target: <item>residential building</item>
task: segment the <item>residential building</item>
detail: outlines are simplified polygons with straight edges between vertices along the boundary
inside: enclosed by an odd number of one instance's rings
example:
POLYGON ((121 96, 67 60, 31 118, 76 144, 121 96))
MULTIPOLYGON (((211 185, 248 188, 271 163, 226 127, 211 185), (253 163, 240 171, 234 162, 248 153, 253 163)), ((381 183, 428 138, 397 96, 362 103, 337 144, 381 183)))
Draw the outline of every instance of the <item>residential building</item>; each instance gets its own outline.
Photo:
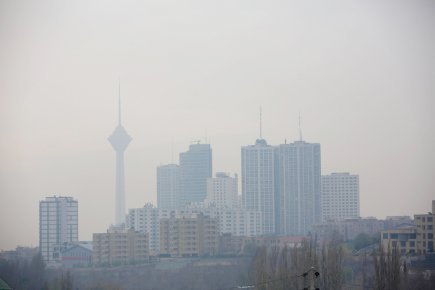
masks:
POLYGON ((417 232, 417 246, 419 254, 424 254, 434 252, 434 247, 435 225, 435 200, 432 200, 432 212, 425 214, 418 214, 414 215, 414 222, 416 226, 417 232))
POLYGON ((342 220, 350 218, 360 218, 359 185, 359 176, 347 173, 333 173, 329 175, 321 175, 321 203, 322 221, 331 220, 342 220))
POLYGON ((149 233, 149 247, 150 255, 158 255, 160 252, 160 223, 161 219, 167 219, 182 215, 196 215, 201 214, 218 220, 218 228, 219 234, 227 233, 236 236, 243 236, 250 237, 262 235, 262 217, 260 212, 253 211, 249 211, 239 208, 196 207, 191 207, 175 210, 156 208, 151 204, 147 204, 141 208, 130 209, 127 218, 127 227, 143 233, 149 233))
POLYGON ((54 196, 52 197, 47 197, 39 203, 39 248, 44 261, 49 264, 53 262, 59 262, 61 257, 60 252, 63 244, 78 242, 78 202, 71 197, 54 196))
POLYGON ((275 179, 274 170, 275 170, 274 155, 274 148, 267 144, 266 140, 260 138, 256 140, 255 145, 245 146, 241 147, 241 156, 242 194, 243 206, 247 211, 260 212, 262 216, 262 223, 263 227, 262 232, 265 234, 275 234, 275 179))
POLYGON ((249 211, 242 208, 222 208, 212 207, 200 208, 191 207, 178 211, 181 214, 202 214, 218 220, 218 229, 220 234, 230 233, 235 236, 244 236, 248 237, 259 236, 264 234, 263 220, 261 211, 249 211))
POLYGON ((282 144, 276 147, 275 155, 276 177, 276 199, 277 211, 276 216, 277 232, 283 235, 305 235, 312 229, 312 225, 321 221, 321 161, 320 144, 314 143, 308 143, 301 140, 293 143, 286 144, 282 144))
POLYGON ((160 232, 161 254, 174 257, 214 256, 218 254, 218 237, 219 239, 218 223, 217 219, 212 218, 205 216, 202 214, 191 214, 187 215, 181 215, 177 217, 167 218, 161 219, 160 226, 160 232))
POLYGON ((165 209, 175 209, 179 205, 180 193, 180 169, 179 165, 175 164, 170 164, 157 167, 157 204, 158 208, 165 209))
POLYGON ((217 172, 215 178, 207 178, 207 196, 205 204, 214 206, 218 208, 239 208, 238 191, 238 178, 236 173, 235 177, 231 177, 227 174, 222 172, 217 172))
POLYGON ((127 217, 127 228, 131 228, 139 232, 143 233, 147 233, 149 237, 149 254, 156 257, 160 252, 160 219, 164 218, 168 218, 175 215, 175 210, 167 209, 162 209, 154 207, 151 203, 148 203, 143 206, 145 207, 139 208, 129 209, 129 213, 127 217))
POLYGON ((149 259, 148 233, 140 233, 132 229, 128 229, 123 226, 112 226, 107 231, 107 233, 93 233, 93 255, 92 260, 94 265, 121 265, 147 262, 149 259))
POLYGON ((207 192, 207 179, 212 176, 212 152, 210 144, 198 144, 200 143, 190 145, 189 150, 185 152, 180 153, 179 157, 180 159, 180 182, 181 194, 178 206, 185 206, 191 203, 200 202, 205 200, 207 192))

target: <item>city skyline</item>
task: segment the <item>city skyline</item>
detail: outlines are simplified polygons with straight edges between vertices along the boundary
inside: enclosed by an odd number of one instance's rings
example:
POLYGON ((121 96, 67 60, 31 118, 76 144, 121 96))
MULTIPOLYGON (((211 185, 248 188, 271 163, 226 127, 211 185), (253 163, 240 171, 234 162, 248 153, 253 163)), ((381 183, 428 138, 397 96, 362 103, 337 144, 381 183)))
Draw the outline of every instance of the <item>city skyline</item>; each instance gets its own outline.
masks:
POLYGON ((156 203, 156 166, 170 163, 195 140, 208 140, 213 149, 213 174, 220 171, 241 174, 240 147, 252 144, 258 137, 258 107, 263 107, 263 136, 271 145, 299 140, 298 116, 300 111, 304 140, 322 145, 322 175, 338 172, 349 172, 359 175, 361 216, 410 215, 427 212, 427 202, 433 199, 435 163, 435 101, 434 95, 435 40, 432 32, 434 3, 411 4, 395 0, 393 9, 387 4, 355 1, 312 4, 275 1, 266 4, 242 2, 215 6, 204 3, 192 6, 173 3, 170 9, 159 3, 125 3, 109 1, 107 5, 80 2, 57 4, 40 1, 23 6, 15 1, 0 2, 0 38, 4 44, 0 49, 0 129, 2 140, 0 147, 0 202, 7 205, 0 215, 2 237, 0 249, 11 249, 18 245, 38 245, 38 202, 49 195, 71 196, 79 202, 79 239, 90 240, 92 233, 104 231, 113 219, 115 167, 113 151, 106 139, 112 133, 117 107, 118 77, 122 81, 123 99, 123 123, 134 139, 125 155, 126 209, 139 207, 148 202, 156 203), (22 217, 18 227, 11 227, 7 221, 14 216, 22 217))

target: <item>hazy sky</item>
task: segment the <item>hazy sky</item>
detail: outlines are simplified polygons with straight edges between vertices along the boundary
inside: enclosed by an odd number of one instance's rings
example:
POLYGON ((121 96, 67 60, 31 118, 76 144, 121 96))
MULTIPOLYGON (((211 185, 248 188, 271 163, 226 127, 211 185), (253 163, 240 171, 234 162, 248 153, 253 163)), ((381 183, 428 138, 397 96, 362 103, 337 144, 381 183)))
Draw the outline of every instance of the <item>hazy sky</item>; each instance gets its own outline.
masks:
POLYGON ((349 172, 360 175, 361 214, 365 216, 410 215, 429 211, 435 193, 435 1, 259 1, 107 1, 5 1, 0 2, 0 249, 9 249, 19 245, 38 245, 38 201, 53 194, 72 196, 79 201, 79 239, 91 240, 93 232, 104 232, 114 219, 115 154, 107 139, 117 124, 118 77, 121 81, 124 126, 133 139, 125 155, 126 195, 127 208, 138 207, 156 200, 156 166, 178 160, 178 152, 186 151, 193 140, 210 139, 213 151, 213 170, 240 174, 240 146, 252 144, 259 134, 259 106, 263 107, 263 137, 272 145, 298 139, 298 112, 301 112, 303 136, 306 141, 321 143, 322 173, 349 172))

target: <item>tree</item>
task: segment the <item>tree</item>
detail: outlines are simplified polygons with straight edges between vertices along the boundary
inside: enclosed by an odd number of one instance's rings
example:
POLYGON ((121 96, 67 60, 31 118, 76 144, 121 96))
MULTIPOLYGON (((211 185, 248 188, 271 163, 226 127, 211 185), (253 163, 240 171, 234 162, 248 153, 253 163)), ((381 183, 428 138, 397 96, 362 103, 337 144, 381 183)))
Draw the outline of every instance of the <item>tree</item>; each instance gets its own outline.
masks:
POLYGON ((400 289, 401 276, 400 269, 400 252, 398 247, 393 247, 391 250, 389 246, 386 252, 382 245, 383 244, 379 244, 379 250, 373 252, 373 257, 375 272, 375 289, 382 290, 395 290, 400 289))
POLYGON ((321 284, 321 288, 326 290, 341 289, 343 284, 343 265, 344 255, 342 246, 340 242, 337 238, 333 238, 329 243, 324 242, 321 251, 320 266, 319 270, 321 274, 320 278, 321 284))

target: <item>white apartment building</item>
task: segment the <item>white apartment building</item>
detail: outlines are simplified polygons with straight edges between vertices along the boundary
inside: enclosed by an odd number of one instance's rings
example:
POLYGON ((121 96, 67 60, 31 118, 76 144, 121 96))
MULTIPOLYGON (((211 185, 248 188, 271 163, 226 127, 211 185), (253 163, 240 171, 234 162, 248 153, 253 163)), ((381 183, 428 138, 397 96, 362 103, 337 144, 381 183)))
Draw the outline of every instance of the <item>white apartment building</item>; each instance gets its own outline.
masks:
POLYGON ((329 175, 323 175, 321 178, 321 188, 322 194, 321 198, 322 214, 322 221, 333 220, 338 221, 353 218, 359 218, 360 214, 359 185, 359 176, 347 173, 333 173, 329 175))
POLYGON ((230 233, 235 236, 243 236, 250 237, 259 236, 263 234, 262 216, 260 211, 248 211, 238 208, 228 209, 230 208, 204 207, 191 207, 177 210, 163 209, 156 208, 151 204, 147 204, 142 208, 138 208, 130 209, 127 218, 127 227, 143 233, 149 233, 149 249, 150 255, 158 255, 160 252, 160 220, 177 217, 182 215, 197 214, 201 214, 218 220, 218 228, 219 234, 230 233))
POLYGON ((207 178, 207 196, 205 202, 206 205, 210 205, 214 206, 218 208, 235 208, 239 207, 238 192, 238 177, 235 173, 235 177, 231 177, 227 174, 222 172, 217 172, 215 178, 207 178))
POLYGON ((160 209, 155 207, 150 203, 146 203, 143 208, 137 208, 129 209, 129 212, 127 216, 126 223, 127 228, 132 228, 137 231, 144 233, 148 233, 149 237, 149 251, 150 255, 154 256, 160 254, 160 219, 165 218, 169 218, 174 215, 174 210, 166 209, 160 209))
POLYGON ((178 206, 177 202, 180 197, 180 169, 179 165, 175 164, 169 164, 157 167, 157 204, 158 208, 165 209, 173 209, 178 206))
POLYGON ((283 235, 305 235, 310 231, 313 224, 320 222, 321 218, 321 167, 320 144, 316 143, 310 143, 300 140, 292 143, 276 146, 276 159, 275 164, 276 168, 275 172, 277 181, 275 185, 276 189, 276 224, 277 232, 283 235))
POLYGON ((40 251, 44 260, 48 264, 52 262, 60 261, 61 257, 60 254, 63 245, 78 241, 78 202, 71 197, 54 196, 52 197, 47 197, 39 203, 39 245, 40 251))
POLYGON ((242 208, 236 208, 228 209, 230 208, 207 207, 202 208, 198 207, 191 207, 182 210, 178 210, 176 214, 202 214, 218 220, 219 233, 222 234, 230 233, 234 236, 239 236, 252 237, 259 236, 264 234, 263 219, 261 211, 249 211, 242 208))
POLYGON ((241 148, 242 193, 243 207, 248 211, 257 212, 261 212, 262 217, 263 231, 264 234, 271 234, 275 233, 275 180, 274 169, 274 147, 268 145, 265 139, 257 139, 255 145, 243 146, 241 148))

